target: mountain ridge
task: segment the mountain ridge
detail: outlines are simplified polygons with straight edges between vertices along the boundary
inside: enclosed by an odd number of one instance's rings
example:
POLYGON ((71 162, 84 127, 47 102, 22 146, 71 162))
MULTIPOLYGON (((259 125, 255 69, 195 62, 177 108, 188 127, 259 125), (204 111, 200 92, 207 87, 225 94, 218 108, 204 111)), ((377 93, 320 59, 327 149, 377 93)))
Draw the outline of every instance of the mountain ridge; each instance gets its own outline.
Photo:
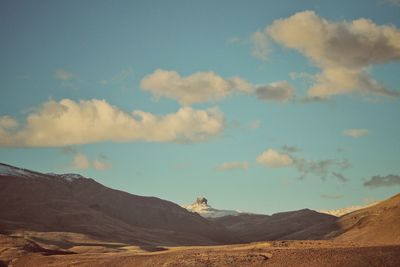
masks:
POLYGON ((270 215, 256 214, 225 210, 218 210, 211 207, 205 197, 198 198, 195 204, 203 209, 200 213, 190 211, 172 202, 155 197, 140 196, 106 187, 92 179, 76 174, 63 174, 41 173, 0 163, 0 233, 11 234, 19 231, 28 232, 54 232, 75 233, 85 235, 91 239, 142 245, 214 245, 255 242, 270 240, 296 240, 327 239, 356 242, 400 243, 400 214, 400 194, 374 205, 360 209, 338 217, 308 209, 281 212, 270 215), (204 217, 204 210, 213 215, 204 217))
POLYGON ((172 202, 153 197, 142 197, 106 187, 90 178, 66 179, 59 175, 45 174, 17 168, 10 172, 11 165, 1 164, 2 170, 7 169, 0 177, 0 229, 5 230, 15 230, 22 227, 26 230, 43 231, 59 231, 83 233, 104 239, 125 242, 142 243, 193 244, 222 244, 235 242, 233 238, 226 232, 224 228, 214 224, 196 214, 191 213, 172 202), (32 174, 35 179, 31 179, 26 174, 32 174))

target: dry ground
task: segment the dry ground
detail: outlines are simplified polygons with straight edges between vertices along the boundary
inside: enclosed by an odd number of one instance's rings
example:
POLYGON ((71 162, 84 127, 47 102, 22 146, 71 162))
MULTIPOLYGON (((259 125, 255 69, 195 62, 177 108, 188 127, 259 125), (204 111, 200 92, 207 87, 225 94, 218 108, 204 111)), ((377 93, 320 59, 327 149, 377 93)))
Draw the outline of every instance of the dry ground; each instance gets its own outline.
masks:
POLYGON ((44 238, 31 238, 0 236, 0 266, 125 266, 191 266, 195 267, 210 266, 344 266, 400 266, 400 245, 381 245, 348 243, 328 241, 280 241, 222 246, 185 247, 145 247, 131 246, 124 244, 101 242, 90 240, 85 240, 83 236, 63 236, 63 241, 49 242, 44 238))

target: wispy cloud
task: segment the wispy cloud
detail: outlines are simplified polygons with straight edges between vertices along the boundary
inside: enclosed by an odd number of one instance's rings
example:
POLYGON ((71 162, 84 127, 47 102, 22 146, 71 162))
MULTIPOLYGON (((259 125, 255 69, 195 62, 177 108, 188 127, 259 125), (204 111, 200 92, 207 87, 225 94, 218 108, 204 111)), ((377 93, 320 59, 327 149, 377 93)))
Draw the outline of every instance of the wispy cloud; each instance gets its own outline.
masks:
POLYGON ((324 180, 329 176, 334 177, 342 182, 347 182, 348 180, 341 171, 343 171, 351 167, 351 165, 347 159, 342 159, 338 160, 334 159, 312 160, 307 159, 291 154, 299 151, 296 147, 292 147, 285 145, 282 150, 285 152, 278 151, 273 149, 268 149, 258 156, 256 160, 257 163, 271 168, 281 168, 292 167, 296 169, 300 174, 299 179, 303 179, 310 175, 318 177, 324 180))
POLYGON ((76 75, 63 69, 59 69, 55 71, 55 78, 63 81, 69 81, 75 78, 76 76, 76 75))
POLYGON ((346 182, 348 181, 348 177, 347 179, 342 173, 335 172, 332 172, 332 175, 338 179, 338 180, 342 182, 346 182))
POLYGON ((252 47, 252 55, 256 58, 265 61, 270 51, 270 49, 268 41, 268 37, 264 32, 260 31, 257 31, 250 35, 250 43, 252 47))
POLYGON ((362 136, 366 136, 371 132, 367 129, 357 129, 353 128, 355 129, 348 129, 344 131, 343 130, 343 135, 355 138, 364 137, 362 136))
POLYGON ((390 174, 391 175, 383 176, 374 176, 372 177, 368 180, 363 183, 364 186, 372 188, 383 187, 400 186, 400 175, 396 175, 390 174))
POLYGON ((293 99, 295 90, 294 89, 288 82, 284 81, 278 81, 280 82, 276 82, 266 85, 258 86, 256 89, 256 94, 258 98, 259 99, 265 101, 283 102, 287 102, 293 99))
POLYGON ((90 169, 92 168, 98 170, 106 170, 111 168, 112 166, 108 161, 107 163, 104 157, 99 155, 96 159, 92 160, 91 160, 85 155, 81 153, 77 153, 74 157, 72 165, 72 168, 81 170, 90 169))
POLYGON ((250 167, 249 166, 248 162, 244 162, 246 161, 242 162, 229 162, 223 163, 216 167, 216 169, 220 171, 233 170, 246 170, 250 167))
POLYGON ((380 2, 393 5, 398 6, 400 6, 400 0, 380 0, 380 2))
POLYGON ((333 195, 329 194, 323 194, 319 196, 321 197, 319 198, 326 199, 342 199, 344 196, 340 194, 333 195))
POLYGON ((284 145, 283 147, 282 145, 282 150, 288 153, 293 153, 300 152, 301 150, 301 149, 295 146, 284 145))
POLYGON ((108 85, 121 87, 125 89, 129 89, 132 85, 133 81, 134 71, 132 68, 128 68, 122 70, 118 73, 108 79, 103 79, 98 82, 102 85, 106 86, 108 85))
POLYGON ((261 127, 261 121, 259 120, 255 120, 251 121, 248 125, 248 129, 253 130, 255 130, 261 127))
POLYGON ((235 36, 228 38, 226 41, 227 44, 239 44, 244 43, 243 39, 236 36, 235 36))

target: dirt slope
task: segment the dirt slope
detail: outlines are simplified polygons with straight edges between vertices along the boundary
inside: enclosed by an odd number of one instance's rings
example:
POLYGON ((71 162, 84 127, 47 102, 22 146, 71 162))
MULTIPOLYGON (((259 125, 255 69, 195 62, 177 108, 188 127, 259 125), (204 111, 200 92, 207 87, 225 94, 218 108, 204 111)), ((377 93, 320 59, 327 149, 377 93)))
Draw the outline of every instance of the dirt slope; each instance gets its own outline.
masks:
POLYGON ((400 193, 394 196, 373 206, 350 213, 343 216, 338 219, 337 223, 339 230, 331 233, 328 237, 333 237, 337 240, 342 241, 370 242, 378 244, 400 244, 400 193))

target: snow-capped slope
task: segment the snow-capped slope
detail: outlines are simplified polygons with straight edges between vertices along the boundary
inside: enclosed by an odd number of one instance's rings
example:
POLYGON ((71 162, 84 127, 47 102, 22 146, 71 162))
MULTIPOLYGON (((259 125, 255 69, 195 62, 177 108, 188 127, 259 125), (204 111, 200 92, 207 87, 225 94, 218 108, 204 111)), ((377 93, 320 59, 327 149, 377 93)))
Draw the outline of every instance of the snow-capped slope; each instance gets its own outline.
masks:
POLYGON ((0 163, 0 176, 10 176, 23 177, 27 178, 36 177, 41 175, 42 174, 34 172, 24 169, 15 167, 5 164, 0 163))
POLYGON ((220 210, 213 208, 207 203, 207 199, 203 197, 198 197, 195 203, 194 203, 190 205, 185 205, 182 207, 188 210, 188 211, 195 212, 202 216, 202 217, 209 218, 217 218, 226 216, 231 215, 235 216, 243 213, 240 213, 242 212, 231 210, 220 210))
POLYGON ((86 179, 86 178, 78 174, 69 173, 65 174, 46 173, 46 174, 28 170, 1 163, 0 164, 0 176, 10 176, 26 178, 40 178, 45 179, 56 178, 60 178, 65 180, 69 182, 71 182, 77 179, 86 179))
POLYGON ((88 179, 83 176, 79 174, 72 173, 58 174, 53 173, 49 173, 46 175, 54 176, 65 179, 66 180, 70 182, 71 182, 78 179, 88 179))
POLYGON ((318 210, 318 212, 327 214, 332 215, 338 217, 340 217, 344 215, 360 209, 367 208, 375 205, 379 203, 380 202, 373 202, 366 205, 362 205, 352 206, 347 207, 334 210, 318 210))

